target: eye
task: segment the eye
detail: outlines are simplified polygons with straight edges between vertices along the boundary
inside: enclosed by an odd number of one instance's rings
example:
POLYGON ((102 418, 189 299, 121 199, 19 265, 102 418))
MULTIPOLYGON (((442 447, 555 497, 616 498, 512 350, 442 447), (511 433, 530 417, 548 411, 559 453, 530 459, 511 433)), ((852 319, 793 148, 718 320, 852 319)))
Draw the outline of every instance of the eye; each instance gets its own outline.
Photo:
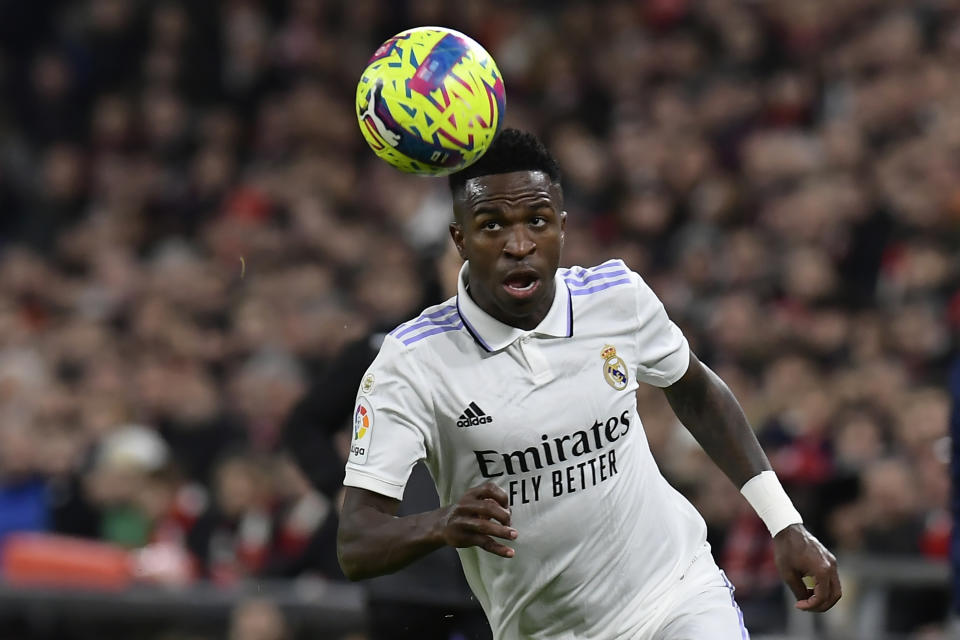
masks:
POLYGON ((481 229, 488 231, 496 231, 500 229, 500 224, 492 219, 481 224, 481 229))
POLYGON ((548 223, 545 217, 537 215, 531 218, 530 224, 534 227, 539 228, 544 226, 548 223))

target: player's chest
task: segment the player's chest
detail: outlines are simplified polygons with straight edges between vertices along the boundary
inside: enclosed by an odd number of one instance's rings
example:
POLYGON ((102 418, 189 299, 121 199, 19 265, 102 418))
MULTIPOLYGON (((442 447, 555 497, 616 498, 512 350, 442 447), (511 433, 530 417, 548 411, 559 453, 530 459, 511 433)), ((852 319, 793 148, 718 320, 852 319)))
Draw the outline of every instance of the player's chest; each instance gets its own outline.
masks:
POLYGON ((601 437, 608 421, 633 408, 636 388, 634 353, 628 341, 599 336, 574 342, 563 339, 538 339, 520 340, 502 351, 471 360, 465 356, 447 363, 448 377, 434 395, 437 426, 442 438, 450 444, 471 449, 532 444, 583 429, 598 431, 601 437))

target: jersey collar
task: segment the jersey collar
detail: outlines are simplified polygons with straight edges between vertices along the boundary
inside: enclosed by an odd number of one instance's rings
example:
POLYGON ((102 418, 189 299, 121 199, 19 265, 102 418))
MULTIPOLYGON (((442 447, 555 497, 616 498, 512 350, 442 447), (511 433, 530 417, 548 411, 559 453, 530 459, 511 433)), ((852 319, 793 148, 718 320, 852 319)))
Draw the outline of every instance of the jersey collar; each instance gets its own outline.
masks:
POLYGON ((458 280, 457 309, 464 325, 478 343, 488 352, 499 351, 525 335, 530 334, 554 337, 571 337, 573 332, 573 316, 571 295, 566 283, 559 273, 555 274, 555 298, 548 313, 538 326, 530 331, 525 330, 502 323, 485 312, 475 303, 467 291, 466 280, 469 262, 465 262, 461 268, 458 280))

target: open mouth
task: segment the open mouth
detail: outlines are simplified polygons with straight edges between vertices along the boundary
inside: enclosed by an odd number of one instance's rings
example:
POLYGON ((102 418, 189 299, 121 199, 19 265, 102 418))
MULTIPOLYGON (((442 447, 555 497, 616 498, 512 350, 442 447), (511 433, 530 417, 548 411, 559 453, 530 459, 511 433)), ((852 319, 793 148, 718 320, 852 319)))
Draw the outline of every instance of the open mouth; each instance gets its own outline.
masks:
POLYGON ((539 288, 540 280, 534 273, 518 273, 510 276, 504 280, 503 286, 507 293, 516 298, 525 298, 530 296, 539 288))

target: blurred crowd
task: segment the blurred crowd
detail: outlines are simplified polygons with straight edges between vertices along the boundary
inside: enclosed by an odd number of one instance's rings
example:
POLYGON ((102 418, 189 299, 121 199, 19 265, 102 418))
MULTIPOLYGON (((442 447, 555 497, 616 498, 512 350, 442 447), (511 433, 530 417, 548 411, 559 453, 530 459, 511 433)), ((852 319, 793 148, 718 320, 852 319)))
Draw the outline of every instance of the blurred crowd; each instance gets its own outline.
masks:
MULTIPOLYGON (((318 492, 283 450, 283 426, 292 408, 347 344, 446 296, 457 265, 446 249, 450 206, 445 181, 406 177, 375 158, 357 132, 353 101, 358 74, 379 42, 408 26, 442 23, 470 34, 492 53, 506 78, 508 125, 535 131, 560 159, 569 219, 564 264, 592 265, 619 256, 649 281, 700 355, 731 385, 810 528, 836 551, 946 558, 949 538, 949 399, 943 387, 960 319, 960 0, 764 0, 550 2, 334 0, 40 0, 0 3, 0 300, 0 539, 17 530, 49 531, 104 540, 131 548, 165 544, 184 553, 178 580, 206 577, 224 585, 253 576, 339 575, 335 559, 336 493, 318 492)), ((735 584, 750 625, 773 628, 783 621, 782 593, 764 525, 680 427, 658 390, 640 392, 640 410, 650 443, 665 473, 705 514, 715 554, 735 584)), ((943 619, 945 594, 912 592, 890 606, 891 625, 904 632, 943 619)))

